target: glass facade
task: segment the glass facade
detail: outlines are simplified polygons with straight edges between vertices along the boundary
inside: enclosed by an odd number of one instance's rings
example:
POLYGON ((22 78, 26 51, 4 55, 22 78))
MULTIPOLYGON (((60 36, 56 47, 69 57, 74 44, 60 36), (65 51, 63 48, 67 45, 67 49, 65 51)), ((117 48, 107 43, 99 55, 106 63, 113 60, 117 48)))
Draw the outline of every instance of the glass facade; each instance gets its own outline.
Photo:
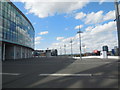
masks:
POLYGON ((22 11, 17 10, 19 9, 14 6, 12 2, 1 2, 0 0, 0 38, 2 41, 9 42, 14 44, 18 44, 21 45, 26 46, 33 49, 34 47, 34 33, 35 35, 34 29, 32 25, 29 21, 21 12, 22 11))

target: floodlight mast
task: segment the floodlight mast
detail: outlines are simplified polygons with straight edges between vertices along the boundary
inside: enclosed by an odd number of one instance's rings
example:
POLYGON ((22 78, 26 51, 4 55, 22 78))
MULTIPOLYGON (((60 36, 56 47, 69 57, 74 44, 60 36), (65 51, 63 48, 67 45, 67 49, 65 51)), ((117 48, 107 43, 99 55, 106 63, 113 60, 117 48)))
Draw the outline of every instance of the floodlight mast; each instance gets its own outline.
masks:
POLYGON ((64 54, 66 57, 66 45, 64 43, 64 54))
POLYGON ((119 10, 120 12, 119 8, 120 9, 118 0, 115 0, 115 6, 116 18, 117 27, 118 39, 118 54, 120 57, 120 18, 119 15, 120 17, 120 13, 119 10))
POLYGON ((71 58, 73 55, 72 44, 73 40, 71 38, 70 44, 71 42, 71 58))
POLYGON ((82 60, 81 49, 81 34, 82 32, 80 30, 80 25, 79 27, 79 31, 77 33, 79 34, 79 38, 80 48, 80 60, 82 60))

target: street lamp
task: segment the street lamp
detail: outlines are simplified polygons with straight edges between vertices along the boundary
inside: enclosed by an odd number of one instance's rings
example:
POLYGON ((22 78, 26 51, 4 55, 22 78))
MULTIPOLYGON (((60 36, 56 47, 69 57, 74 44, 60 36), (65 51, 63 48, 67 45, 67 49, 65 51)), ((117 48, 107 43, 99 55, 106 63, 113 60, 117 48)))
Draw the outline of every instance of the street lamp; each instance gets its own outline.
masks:
POLYGON ((62 50, 60 46, 60 55, 62 55, 62 50))
POLYGON ((70 42, 71 44, 71 58, 73 53, 72 48, 72 41, 73 43, 72 38, 70 42))
POLYGON ((119 57, 120 55, 120 16, 119 18, 120 14, 120 11, 119 13, 120 9, 118 0, 115 0, 115 7, 116 11, 115 9, 116 13, 116 19, 117 27, 118 39, 118 50, 119 48, 118 52, 119 57))
POLYGON ((82 45, 84 52, 85 55, 86 51, 85 48, 86 50, 86 45, 84 44, 82 45))
POLYGON ((66 56, 66 45, 64 45, 64 52, 66 56))
POLYGON ((79 27, 79 31, 76 33, 79 33, 79 37, 80 49, 80 60, 82 60, 81 51, 81 35, 82 31, 80 31, 80 25, 79 27))

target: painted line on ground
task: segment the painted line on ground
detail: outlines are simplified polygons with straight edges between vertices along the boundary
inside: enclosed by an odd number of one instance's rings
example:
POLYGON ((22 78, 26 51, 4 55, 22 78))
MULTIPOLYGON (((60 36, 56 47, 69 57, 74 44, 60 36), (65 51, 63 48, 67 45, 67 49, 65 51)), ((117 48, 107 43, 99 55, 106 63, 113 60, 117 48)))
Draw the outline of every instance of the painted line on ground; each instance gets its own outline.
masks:
POLYGON ((79 76, 92 76, 92 74, 39 74, 39 76, 60 76, 58 77, 63 76, 61 77, 70 76, 74 76, 72 77, 79 76))
POLYGON ((18 73, 0 73, 0 75, 15 75, 16 76, 21 74, 18 73))
POLYGON ((80 63, 82 62, 75 62, 75 64, 108 64, 113 62, 89 62, 91 63, 85 62, 80 63))

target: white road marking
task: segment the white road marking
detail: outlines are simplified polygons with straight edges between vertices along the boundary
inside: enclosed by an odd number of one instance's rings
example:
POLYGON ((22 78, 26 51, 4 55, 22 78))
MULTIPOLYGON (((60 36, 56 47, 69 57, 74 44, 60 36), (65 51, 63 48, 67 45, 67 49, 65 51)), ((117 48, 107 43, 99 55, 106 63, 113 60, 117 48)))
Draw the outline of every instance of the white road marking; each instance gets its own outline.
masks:
POLYGON ((39 74, 39 76, 63 76, 61 77, 68 76, 92 76, 92 74, 39 74))
POLYGON ((82 62, 75 62, 75 64, 109 64, 113 62, 89 62, 91 63, 85 62, 80 63, 82 62))
MULTIPOLYGON (((102 59, 101 56, 86 56, 84 57, 81 58, 98 58, 102 59)), ((108 56, 108 59, 120 59, 120 57, 118 56, 108 56)), ((72 57, 75 59, 80 59, 80 57, 72 57)), ((106 58, 106 60, 107 60, 107 59, 106 58)))
POLYGON ((17 73, 0 73, 0 74, 5 75, 16 75, 16 76, 21 74, 17 73))

